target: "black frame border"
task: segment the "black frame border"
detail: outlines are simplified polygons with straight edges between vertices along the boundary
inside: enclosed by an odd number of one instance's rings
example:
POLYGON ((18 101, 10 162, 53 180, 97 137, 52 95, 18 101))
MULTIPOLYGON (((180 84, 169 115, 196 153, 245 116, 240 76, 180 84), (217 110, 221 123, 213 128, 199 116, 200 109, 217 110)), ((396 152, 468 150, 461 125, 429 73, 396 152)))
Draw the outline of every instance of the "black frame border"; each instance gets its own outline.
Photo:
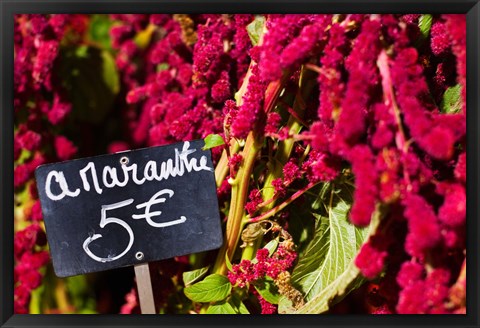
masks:
POLYGON ((480 233, 478 221, 480 199, 478 187, 479 183, 480 144, 479 133, 479 78, 480 0, 405 0, 401 1, 377 0, 360 1, 350 0, 331 1, 327 0, 245 0, 237 2, 229 2, 225 0, 123 0, 83 1, 71 0, 0 0, 0 54, 2 61, 0 71, 1 126, 0 179, 0 209, 2 214, 0 221, 0 327, 18 327, 148 327, 161 326, 165 327, 206 326, 241 326, 260 327, 277 325, 284 327, 308 326, 337 327, 345 326, 434 327, 478 327, 480 322, 478 313, 480 292, 478 280, 480 266, 478 252, 480 248, 480 233), (458 13, 467 15, 467 177, 467 270, 468 282, 466 315, 393 315, 385 316, 351 315, 347 316, 335 315, 237 316, 232 320, 212 315, 193 316, 119 315, 13 315, 13 93, 13 14, 20 13, 141 13, 146 12, 179 13, 316 13, 458 13))

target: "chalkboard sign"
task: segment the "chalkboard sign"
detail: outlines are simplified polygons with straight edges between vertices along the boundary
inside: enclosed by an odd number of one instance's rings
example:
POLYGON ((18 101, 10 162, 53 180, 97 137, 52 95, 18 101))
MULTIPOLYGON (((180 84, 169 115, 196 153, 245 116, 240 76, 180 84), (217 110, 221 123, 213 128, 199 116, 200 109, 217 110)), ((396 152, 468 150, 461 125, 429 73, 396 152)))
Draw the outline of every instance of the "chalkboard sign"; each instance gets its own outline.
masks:
POLYGON ((148 262, 218 248, 222 245, 222 236, 211 153, 203 150, 203 139, 160 147, 154 147, 39 166, 35 173, 54 269, 57 276, 64 277, 148 262))

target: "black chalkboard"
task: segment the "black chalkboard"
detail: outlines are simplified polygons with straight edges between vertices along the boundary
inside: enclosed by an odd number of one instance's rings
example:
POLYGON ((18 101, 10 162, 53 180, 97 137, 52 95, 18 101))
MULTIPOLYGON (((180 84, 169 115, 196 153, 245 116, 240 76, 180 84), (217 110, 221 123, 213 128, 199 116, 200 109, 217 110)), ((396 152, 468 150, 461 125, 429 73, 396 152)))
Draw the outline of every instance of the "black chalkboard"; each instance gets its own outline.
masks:
POLYGON ((54 269, 57 276, 64 277, 143 263, 218 248, 222 245, 222 236, 211 153, 203 150, 203 139, 158 147, 154 147, 39 166, 35 173, 54 269))

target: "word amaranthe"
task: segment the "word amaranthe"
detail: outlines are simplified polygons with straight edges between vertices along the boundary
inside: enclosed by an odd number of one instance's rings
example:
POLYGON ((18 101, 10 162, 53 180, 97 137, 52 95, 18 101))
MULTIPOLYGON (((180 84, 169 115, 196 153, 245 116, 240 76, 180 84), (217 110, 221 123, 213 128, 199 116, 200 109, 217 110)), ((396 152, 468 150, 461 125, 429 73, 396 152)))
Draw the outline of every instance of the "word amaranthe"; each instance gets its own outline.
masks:
POLYGON ((131 181, 140 186, 147 181, 151 181, 155 180, 159 181, 166 180, 172 177, 182 176, 193 171, 213 171, 213 168, 208 166, 206 156, 202 156, 197 162, 197 158, 189 158, 190 155, 196 152, 196 149, 189 149, 190 143, 184 141, 181 151, 175 148, 175 157, 162 162, 151 160, 146 163, 144 167, 143 172, 139 172, 138 167, 136 163, 128 164, 122 164, 120 174, 116 167, 104 166, 101 172, 101 177, 97 173, 97 168, 93 162, 90 162, 78 172, 82 182, 82 187, 71 189, 63 172, 54 170, 50 171, 46 177, 45 188, 45 192, 48 198, 55 201, 61 200, 65 197, 76 197, 83 191, 89 192, 92 188, 98 194, 102 194, 104 188, 124 187, 131 181), (57 184, 56 192, 52 191, 52 185, 57 184), (59 188, 62 192, 57 192, 59 188))

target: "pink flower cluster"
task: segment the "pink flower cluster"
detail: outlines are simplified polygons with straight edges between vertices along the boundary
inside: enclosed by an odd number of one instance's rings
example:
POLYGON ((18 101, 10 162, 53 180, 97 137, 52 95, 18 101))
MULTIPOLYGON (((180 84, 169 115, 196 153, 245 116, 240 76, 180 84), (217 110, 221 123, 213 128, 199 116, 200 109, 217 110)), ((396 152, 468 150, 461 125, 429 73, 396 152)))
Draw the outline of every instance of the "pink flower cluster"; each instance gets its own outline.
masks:
POLYGON ((31 291, 40 286, 42 282, 42 274, 38 271, 49 262, 50 258, 47 251, 35 251, 35 247, 46 245, 46 236, 40 225, 35 223, 22 230, 17 232, 15 236, 14 245, 14 255, 18 262, 14 269, 14 282, 16 285, 14 292, 14 309, 15 313, 28 313, 28 309, 31 291))
POLYGON ((443 32, 449 35, 451 47, 454 54, 456 58, 456 65, 458 77, 458 81, 461 85, 462 105, 462 109, 463 113, 466 113, 466 22, 465 15, 455 14, 449 15, 443 15, 447 29, 443 32))
POLYGON ((125 295, 125 299, 126 303, 122 306, 120 310, 120 314, 139 314, 140 312, 138 301, 137 291, 134 287, 130 292, 125 295))
POLYGON ((251 287, 248 289, 250 290, 252 294, 256 296, 260 304, 261 308, 261 314, 275 314, 277 311, 277 306, 274 305, 265 300, 258 292, 255 288, 251 287))
POLYGON ((402 266, 397 277, 397 282, 403 289, 400 294, 398 303, 396 309, 398 313, 405 314, 427 313, 432 314, 442 314, 449 313, 445 305, 448 298, 449 290, 450 274, 449 270, 441 268, 437 268, 425 274, 423 265, 413 262, 405 262, 402 266))
POLYGON ((442 256, 438 252, 456 252, 465 248, 464 234, 466 213, 465 175, 465 143, 466 121, 465 110, 455 114, 443 114, 428 94, 432 94, 440 100, 447 88, 456 83, 461 85, 464 98, 465 17, 460 15, 434 16, 427 46, 418 49, 413 47, 412 39, 418 37, 418 16, 381 15, 347 16, 343 20, 332 24, 324 39, 325 47, 317 68, 320 93, 317 119, 307 133, 314 151, 309 156, 334 159, 350 164, 355 180, 354 202, 350 214, 351 223, 362 226, 368 225, 379 204, 390 205, 400 211, 400 215, 387 214, 383 222, 401 222, 406 228, 403 257, 392 254, 391 243, 370 241, 362 247, 355 262, 365 277, 372 279, 378 276, 388 265, 393 267, 411 259, 423 270, 433 265, 434 269, 420 284, 427 284, 433 294, 438 289, 438 303, 428 309, 411 301, 414 291, 420 288, 400 283, 397 311, 401 313, 430 313, 447 310, 441 306, 449 280, 449 268, 436 268, 447 261, 448 255, 442 256), (429 59, 437 70, 431 70, 425 64, 429 59), (435 78, 435 84, 427 84, 427 75, 435 78), (347 32, 354 32, 357 36, 351 41, 347 32), (447 69, 456 63, 457 70, 447 69))
POLYGON ((285 246, 281 243, 275 253, 271 256, 269 256, 269 250, 265 248, 259 249, 256 254, 255 261, 252 261, 244 259, 238 264, 232 265, 232 269, 228 272, 228 277, 232 285, 242 288, 246 288, 257 297, 261 306, 262 314, 271 314, 276 313, 277 307, 267 301, 255 290, 254 285, 260 283, 262 279, 269 277, 273 279, 276 279, 280 273, 286 271, 291 268, 297 256, 297 254, 290 248, 285 246))
POLYGON ((267 15, 266 31, 262 37, 262 41, 259 46, 253 48, 250 52, 252 60, 251 74, 248 79, 248 86, 234 119, 232 121, 231 131, 233 136, 241 139, 246 138, 250 130, 260 135, 274 133, 279 122, 277 114, 271 115, 272 107, 271 99, 267 97, 269 83, 277 83, 281 80, 284 73, 295 72, 310 56, 319 51, 318 40, 321 40, 325 29, 330 19, 330 15, 267 15))
POLYGON ((295 252, 288 248, 287 248, 280 244, 276 252, 271 256, 269 256, 269 250, 265 248, 259 249, 257 252, 255 262, 244 259, 238 264, 232 265, 232 269, 228 273, 228 277, 233 286, 234 285, 243 288, 252 283, 267 276, 274 279, 282 272, 287 270, 291 267, 297 256, 295 252))
MULTIPOLYGON (((222 134, 226 142, 245 138, 250 134, 279 140, 294 139, 302 150, 284 163, 282 175, 273 180, 274 199, 284 197, 292 186, 336 180, 341 174, 352 174, 355 179, 354 201, 349 217, 356 226, 367 226, 378 208, 389 208, 376 235, 361 248, 355 262, 365 277, 373 279, 386 269, 390 279, 384 279, 379 288, 388 305, 378 307, 378 314, 393 311, 422 313, 440 311, 440 295, 434 306, 405 309, 415 288, 391 278, 397 275, 404 263, 415 263, 425 272, 415 283, 441 292, 453 282, 438 272, 457 273, 453 267, 441 264, 459 261, 461 252, 465 247, 466 185, 465 17, 461 15, 434 15, 428 37, 420 44, 419 15, 266 15, 266 24, 258 45, 252 46, 245 28, 255 18, 251 15, 202 15, 185 18, 160 15, 114 16, 121 24, 112 30, 118 52, 117 62, 125 82, 130 84, 127 100, 130 104, 126 118, 133 144, 159 144, 204 136, 213 132, 222 134), (288 112, 305 125, 302 135, 290 135, 282 113, 277 113, 275 90, 298 88, 301 65, 317 73, 318 97, 303 100, 305 113, 300 116, 289 107, 288 112), (446 90, 457 83, 461 85, 462 111, 451 114, 442 113, 438 106, 446 90), (149 30, 149 26, 156 27, 150 44, 142 49, 131 41, 131 34, 149 30), (248 82, 237 102, 232 101, 244 78, 248 82), (190 44, 186 39, 191 37, 194 26, 196 40, 190 44), (135 75, 141 70, 146 74, 141 82, 135 75), (390 230, 393 226, 403 232, 395 235, 390 230), (308 142, 313 148, 303 156, 308 142), (385 295, 386 288, 394 295, 385 295)), ((256 263, 245 260, 234 266, 229 275, 232 284, 242 287, 265 276, 275 276, 272 259, 259 250, 256 263)), ((270 200, 263 200, 259 185, 251 185, 245 211, 252 216, 270 200)), ((230 173, 217 190, 222 201, 231 189, 226 179, 235 177, 244 159, 236 153, 228 161, 230 173)))
POLYGON ((15 15, 15 34, 14 45, 15 49, 14 68, 14 108, 17 119, 15 120, 14 155, 15 164, 14 173, 14 187, 16 192, 25 191, 18 204, 23 210, 22 215, 16 218, 25 228, 16 232, 14 239, 15 272, 14 309, 15 313, 28 313, 31 292, 42 284, 42 275, 39 271, 50 261, 48 252, 42 249, 46 243, 45 233, 38 222, 42 220, 42 215, 35 184, 33 180, 34 171, 38 166, 47 162, 70 159, 77 154, 77 147, 65 136, 61 134, 61 126, 65 121, 71 109, 71 105, 65 98, 65 91, 53 74, 55 62, 60 52, 62 40, 69 30, 79 34, 85 28, 82 15, 15 15))
POLYGON ((312 150, 309 155, 308 159, 299 166, 296 159, 294 157, 282 167, 283 177, 272 180, 271 184, 274 189, 274 194, 273 198, 264 202, 260 190, 256 188, 251 189, 249 196, 249 201, 245 204, 245 209, 250 216, 255 215, 261 204, 265 205, 270 202, 277 199, 283 198, 287 195, 288 189, 293 183, 301 180, 304 176, 311 186, 319 182, 325 182, 334 180, 338 176, 341 167, 341 163, 338 157, 334 157, 314 150, 312 150))
MULTIPOLYGON (((135 18, 140 21, 132 26, 130 22, 133 18, 125 15, 112 15, 119 25, 110 31, 114 40, 113 46, 119 50, 116 60, 124 82, 130 90, 126 98, 130 106, 126 107, 125 119, 127 127, 125 138, 135 147, 142 145, 161 145, 183 140, 202 138, 209 134, 223 132, 224 116, 223 109, 225 101, 230 98, 245 74, 249 63, 248 51, 251 45, 245 26, 253 19, 253 15, 201 15, 186 19, 176 15, 147 15, 135 18), (152 29, 151 39, 155 40, 142 49, 133 42, 130 35, 152 29), (145 78, 142 82, 136 78, 141 69, 145 78), (193 25, 196 29, 194 34, 186 32, 193 25), (142 67, 131 59, 141 58, 142 67)), ((219 150, 213 149, 215 158, 219 150)))

